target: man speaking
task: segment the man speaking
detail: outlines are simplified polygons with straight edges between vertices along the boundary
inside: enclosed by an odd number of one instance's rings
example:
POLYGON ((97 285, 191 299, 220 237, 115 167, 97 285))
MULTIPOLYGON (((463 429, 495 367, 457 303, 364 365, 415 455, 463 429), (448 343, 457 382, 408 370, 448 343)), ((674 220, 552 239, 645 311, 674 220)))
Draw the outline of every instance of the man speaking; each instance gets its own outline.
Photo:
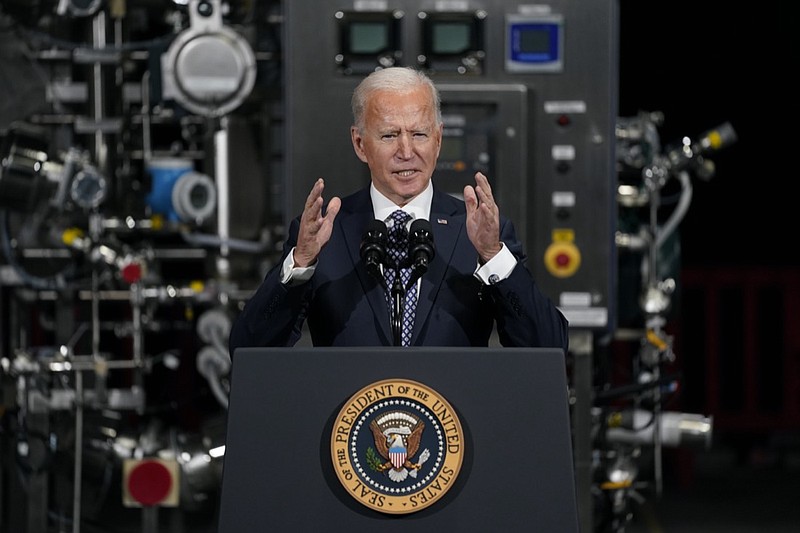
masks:
POLYGON ((371 185, 344 197, 324 198, 325 180, 318 178, 307 197, 302 214, 291 222, 281 260, 268 274, 235 321, 230 334, 230 352, 245 346, 292 346, 299 340, 306 320, 313 346, 487 346, 495 326, 502 346, 568 348, 568 322, 537 286, 525 263, 525 256, 511 221, 501 216, 486 175, 477 172, 474 184, 464 186, 463 201, 436 189, 433 175, 441 147, 443 127, 439 93, 432 81, 422 72, 404 67, 393 67, 373 72, 356 87, 352 99, 353 124, 350 137, 357 156, 370 167, 371 185))

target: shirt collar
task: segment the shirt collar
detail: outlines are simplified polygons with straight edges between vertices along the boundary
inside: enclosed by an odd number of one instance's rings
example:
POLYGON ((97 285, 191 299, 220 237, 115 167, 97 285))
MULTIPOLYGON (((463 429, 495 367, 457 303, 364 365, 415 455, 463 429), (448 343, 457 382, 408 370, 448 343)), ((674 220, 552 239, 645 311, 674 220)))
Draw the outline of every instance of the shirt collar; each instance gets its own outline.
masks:
POLYGON ((395 204, 378 191, 372 183, 370 187, 370 194, 373 206, 373 211, 376 219, 386 221, 395 210, 401 209, 410 214, 413 220, 420 219, 429 220, 433 194, 432 181, 429 181, 427 187, 418 195, 407 204, 401 208, 395 204))

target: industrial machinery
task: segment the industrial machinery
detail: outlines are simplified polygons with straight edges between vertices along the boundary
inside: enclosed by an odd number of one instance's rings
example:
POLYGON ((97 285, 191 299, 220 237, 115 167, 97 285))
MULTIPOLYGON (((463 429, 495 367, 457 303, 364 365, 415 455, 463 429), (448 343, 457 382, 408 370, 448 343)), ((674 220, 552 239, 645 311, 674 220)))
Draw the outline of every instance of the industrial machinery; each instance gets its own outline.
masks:
POLYGON ((679 227, 692 203, 692 178, 707 180, 715 175, 715 165, 709 157, 734 143, 737 136, 731 124, 726 122, 694 139, 685 136, 679 143, 662 146, 659 131, 665 117, 660 112, 640 112, 637 116, 618 118, 616 131, 619 180, 617 195, 619 223, 615 238, 619 253, 620 283, 618 326, 610 337, 598 341, 593 367, 591 420, 593 532, 624 532, 639 505, 650 496, 660 497, 663 487, 663 449, 682 447, 706 449, 712 444, 713 418, 701 414, 685 413, 670 408, 680 391, 681 377, 675 370, 674 340, 666 327, 673 308, 673 298, 678 296, 679 227))
POLYGON ((221 471, 230 364, 226 338, 237 306, 249 293, 249 280, 263 269, 276 242, 269 236, 271 165, 272 94, 280 94, 275 2, 239 5, 213 0, 164 1, 48 1, 33 3, 10 0, 0 3, 3 77, 19 84, 4 84, 0 120, 0 245, 3 406, 0 524, 1 531, 123 531, 135 524, 149 532, 166 523, 197 531, 212 530, 221 471))
POLYGON ((0 74, 16 83, 0 86, 0 379, 3 394, 0 433, 0 532, 99 531, 213 531, 224 449, 224 425, 231 361, 226 339, 233 318, 276 259, 287 222, 298 213, 314 179, 325 176, 327 194, 345 194, 367 181, 366 167, 353 155, 349 139, 351 90, 374 69, 400 64, 426 70, 441 89, 445 130, 435 184, 457 197, 478 170, 488 175, 500 208, 515 222, 537 282, 569 318, 571 331, 570 371, 578 497, 583 529, 623 530, 641 486, 642 451, 709 437, 710 422, 701 416, 665 411, 660 400, 671 377, 661 373, 670 359, 670 340, 662 328, 672 283, 658 272, 659 258, 677 223, 641 216, 643 208, 662 212, 660 189, 704 168, 701 158, 717 145, 690 144, 662 153, 653 117, 617 118, 618 7, 615 0, 537 4, 496 0, 351 0, 340 2, 257 0, 0 0, 0 74), (607 340, 621 335, 617 317, 634 308, 630 337, 642 345, 636 356, 636 383, 618 386, 602 374, 607 340), (617 266, 622 253, 638 263, 641 285, 626 295, 617 266), (706 430, 683 430, 688 421, 706 430))

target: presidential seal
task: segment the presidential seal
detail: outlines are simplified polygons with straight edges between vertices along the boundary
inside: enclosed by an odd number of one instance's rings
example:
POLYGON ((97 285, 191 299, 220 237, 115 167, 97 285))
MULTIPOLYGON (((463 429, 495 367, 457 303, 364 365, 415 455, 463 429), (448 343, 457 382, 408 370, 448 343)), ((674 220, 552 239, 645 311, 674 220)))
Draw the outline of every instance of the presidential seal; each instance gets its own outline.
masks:
POLYGON ((339 480, 348 493, 364 505, 381 513, 406 514, 421 510, 437 502, 453 485, 460 471, 464 454, 464 439, 460 422, 454 409, 439 393, 418 382, 405 379, 390 379, 373 383, 363 388, 346 401, 335 419, 331 437, 331 451, 333 466, 339 480))

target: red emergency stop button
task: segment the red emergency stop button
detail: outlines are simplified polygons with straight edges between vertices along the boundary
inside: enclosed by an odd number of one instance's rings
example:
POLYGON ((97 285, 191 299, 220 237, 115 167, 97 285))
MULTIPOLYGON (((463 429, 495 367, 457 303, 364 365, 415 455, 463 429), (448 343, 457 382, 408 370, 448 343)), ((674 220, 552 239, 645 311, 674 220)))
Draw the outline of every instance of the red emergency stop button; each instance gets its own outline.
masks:
POLYGON ((135 460, 129 459, 123 463, 123 503, 130 507, 141 506, 145 507, 154 506, 174 507, 178 505, 179 487, 179 467, 176 461, 172 461, 152 458, 152 459, 135 460))
POLYGON ((131 284, 135 283, 141 280, 143 273, 142 265, 137 261, 133 261, 123 265, 121 269, 121 275, 123 279, 126 283, 131 284))
POLYGON ((555 277, 563 278, 571 276, 578 270, 581 260, 581 255, 579 250, 575 244, 569 241, 557 241, 550 244, 546 250, 544 256, 544 263, 548 271, 555 277))

